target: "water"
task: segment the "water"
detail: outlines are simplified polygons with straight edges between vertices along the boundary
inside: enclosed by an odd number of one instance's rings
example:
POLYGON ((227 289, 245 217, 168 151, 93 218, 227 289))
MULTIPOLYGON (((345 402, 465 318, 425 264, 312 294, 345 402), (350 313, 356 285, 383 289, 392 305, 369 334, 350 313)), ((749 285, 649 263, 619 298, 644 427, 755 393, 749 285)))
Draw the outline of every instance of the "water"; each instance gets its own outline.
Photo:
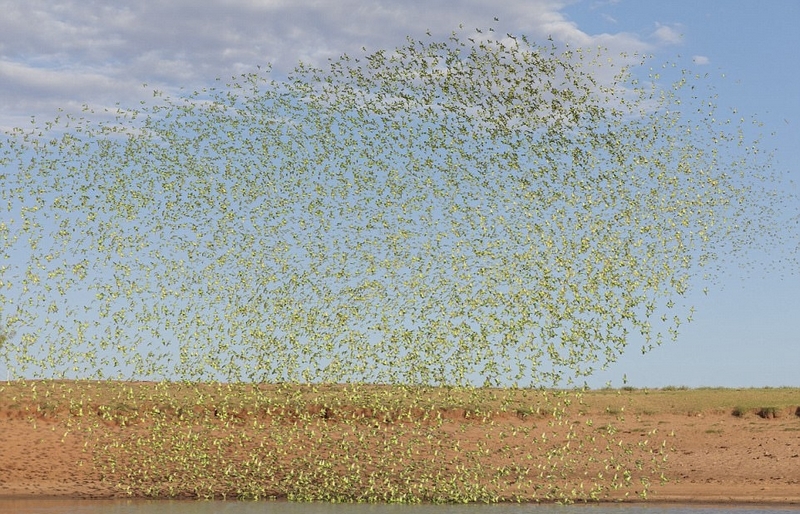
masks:
POLYGON ((643 504, 614 505, 602 504, 562 506, 554 505, 510 504, 486 505, 398 505, 256 502, 189 501, 97 500, 27 499, 0 499, 0 514, 212 514, 462 514, 712 514, 767 514, 800 513, 800 506, 730 505, 687 505, 643 504))

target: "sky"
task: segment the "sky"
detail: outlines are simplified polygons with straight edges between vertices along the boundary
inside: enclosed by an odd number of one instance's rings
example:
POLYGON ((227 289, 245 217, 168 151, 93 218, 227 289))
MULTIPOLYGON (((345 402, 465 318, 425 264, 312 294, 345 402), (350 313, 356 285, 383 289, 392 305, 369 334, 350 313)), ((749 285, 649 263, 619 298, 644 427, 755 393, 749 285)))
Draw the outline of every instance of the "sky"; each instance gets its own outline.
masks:
MULTIPOLYGON (((307 0, 227 0, 117 1, 0 0, 0 129, 29 125, 31 116, 48 120, 60 109, 78 112, 84 104, 98 111, 116 104, 131 105, 152 96, 153 88, 172 93, 200 88, 270 63, 278 76, 288 73, 298 61, 322 66, 328 58, 401 45, 407 36, 422 38, 427 31, 443 38, 459 27, 497 27, 497 31, 524 34, 536 42, 551 38, 558 44, 653 54, 659 60, 674 60, 699 73, 709 73, 725 103, 757 116, 774 135, 769 144, 775 148, 775 166, 797 184, 800 180, 800 92, 800 60, 796 52, 800 45, 800 3, 791 0, 764 2, 732 0, 625 1, 487 0, 341 0, 326 2, 307 0)), ((635 343, 615 365, 587 381, 594 387, 626 383, 634 387, 699 386, 751 387, 762 386, 800 386, 800 274, 790 269, 730 269, 707 295, 700 293, 687 299, 697 309, 692 323, 683 326, 679 337, 643 356, 635 343)), ((794 223, 785 230, 800 230, 794 223)))

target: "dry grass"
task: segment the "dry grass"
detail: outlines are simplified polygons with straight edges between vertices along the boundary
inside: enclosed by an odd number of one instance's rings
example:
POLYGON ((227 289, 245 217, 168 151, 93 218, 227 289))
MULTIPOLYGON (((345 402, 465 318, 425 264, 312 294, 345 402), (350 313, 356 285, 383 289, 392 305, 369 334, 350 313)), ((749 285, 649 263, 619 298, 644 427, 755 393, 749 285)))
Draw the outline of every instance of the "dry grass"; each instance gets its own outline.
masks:
POLYGON ((590 391, 585 394, 584 400, 595 412, 606 406, 617 408, 625 407, 625 410, 633 414, 646 415, 674 414, 679 415, 695 415, 707 413, 722 413, 742 416, 755 415, 762 411, 767 412, 792 413, 800 406, 800 388, 780 387, 782 388, 745 388, 737 389, 729 388, 667 389, 607 390, 590 391))
POLYGON ((690 415, 727 413, 737 416, 757 415, 767 417, 796 412, 800 407, 800 388, 724 388, 606 389, 581 391, 517 390, 487 388, 464 389, 345 384, 302 385, 298 384, 265 385, 231 384, 213 384, 71 381, 16 381, 0 383, 0 407, 7 411, 20 410, 44 416, 70 411, 78 404, 90 404, 101 412, 138 410, 144 407, 172 410, 201 405, 210 410, 230 412, 258 409, 318 409, 332 415, 338 411, 372 412, 375 416, 411 410, 419 412, 460 412, 467 416, 487 416, 510 413, 521 417, 550 415, 554 409, 570 406, 587 415, 624 414, 643 416, 671 414, 676 415, 690 415))

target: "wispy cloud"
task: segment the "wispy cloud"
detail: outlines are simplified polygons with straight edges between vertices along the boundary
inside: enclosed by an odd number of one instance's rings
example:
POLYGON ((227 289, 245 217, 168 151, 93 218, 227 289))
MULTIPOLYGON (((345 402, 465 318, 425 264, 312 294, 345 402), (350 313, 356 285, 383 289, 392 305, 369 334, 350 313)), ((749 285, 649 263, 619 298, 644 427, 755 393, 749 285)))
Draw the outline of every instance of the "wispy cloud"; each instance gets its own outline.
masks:
POLYGON ((710 59, 708 57, 700 55, 693 55, 692 60, 695 64, 700 65, 706 65, 710 63, 710 59))
POLYGON ((616 24, 618 23, 616 19, 610 15, 606 13, 601 13, 601 15, 600 15, 605 21, 609 23, 616 24))
MULTIPOLYGON (((494 27, 499 37, 510 31, 542 41, 551 36, 557 43, 589 47, 605 46, 611 53, 645 51, 653 45, 632 33, 588 34, 562 12, 568 2, 561 0, 508 0, 502 3, 465 1, 455 10, 450 0, 340 0, 332 3, 309 0, 177 0, 162 2, 157 0, 111 3, 100 0, 0 0, 0 126, 8 126, 9 120, 37 115, 50 116, 61 106, 133 104, 156 88, 168 91, 182 87, 195 88, 212 83, 217 78, 226 79, 271 63, 277 75, 288 73, 300 60, 317 66, 338 55, 403 45, 406 36, 422 38, 428 30, 436 37, 445 38, 462 23, 465 29, 494 27)), ((671 42, 677 37, 674 28, 660 25, 656 31, 657 42, 671 42)))

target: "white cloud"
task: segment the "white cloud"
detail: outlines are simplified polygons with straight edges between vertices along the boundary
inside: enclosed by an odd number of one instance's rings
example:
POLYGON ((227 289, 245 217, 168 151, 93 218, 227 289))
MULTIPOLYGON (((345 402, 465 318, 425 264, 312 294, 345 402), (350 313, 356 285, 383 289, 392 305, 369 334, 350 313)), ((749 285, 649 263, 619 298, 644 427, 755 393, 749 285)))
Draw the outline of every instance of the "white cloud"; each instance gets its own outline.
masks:
POLYGON ((698 65, 706 65, 710 63, 710 59, 708 57, 700 55, 694 55, 692 58, 693 62, 698 65))
POLYGON ((680 30, 680 26, 672 26, 656 23, 656 29, 650 36, 661 44, 673 45, 682 43, 683 36, 680 30))
MULTIPOLYGON (((557 43, 588 47, 606 46, 610 53, 645 51, 652 46, 631 33, 589 35, 562 12, 568 0, 508 0, 502 3, 464 0, 455 9, 451 0, 339 0, 331 3, 312 0, 176 0, 145 0, 111 3, 101 0, 0 0, 0 127, 12 116, 52 115, 58 107, 85 104, 134 103, 144 96, 141 84, 168 91, 184 86, 190 89, 210 84, 217 78, 227 79, 271 62, 277 75, 287 73, 301 60, 317 66, 344 53, 357 54, 364 46, 370 51, 404 45, 406 35, 422 39, 428 29, 436 38, 445 38, 462 23, 465 29, 494 27, 499 38, 507 32, 528 35, 532 40, 544 41, 550 35, 557 43)), ((669 40, 674 29, 658 26, 659 41, 669 40)))

